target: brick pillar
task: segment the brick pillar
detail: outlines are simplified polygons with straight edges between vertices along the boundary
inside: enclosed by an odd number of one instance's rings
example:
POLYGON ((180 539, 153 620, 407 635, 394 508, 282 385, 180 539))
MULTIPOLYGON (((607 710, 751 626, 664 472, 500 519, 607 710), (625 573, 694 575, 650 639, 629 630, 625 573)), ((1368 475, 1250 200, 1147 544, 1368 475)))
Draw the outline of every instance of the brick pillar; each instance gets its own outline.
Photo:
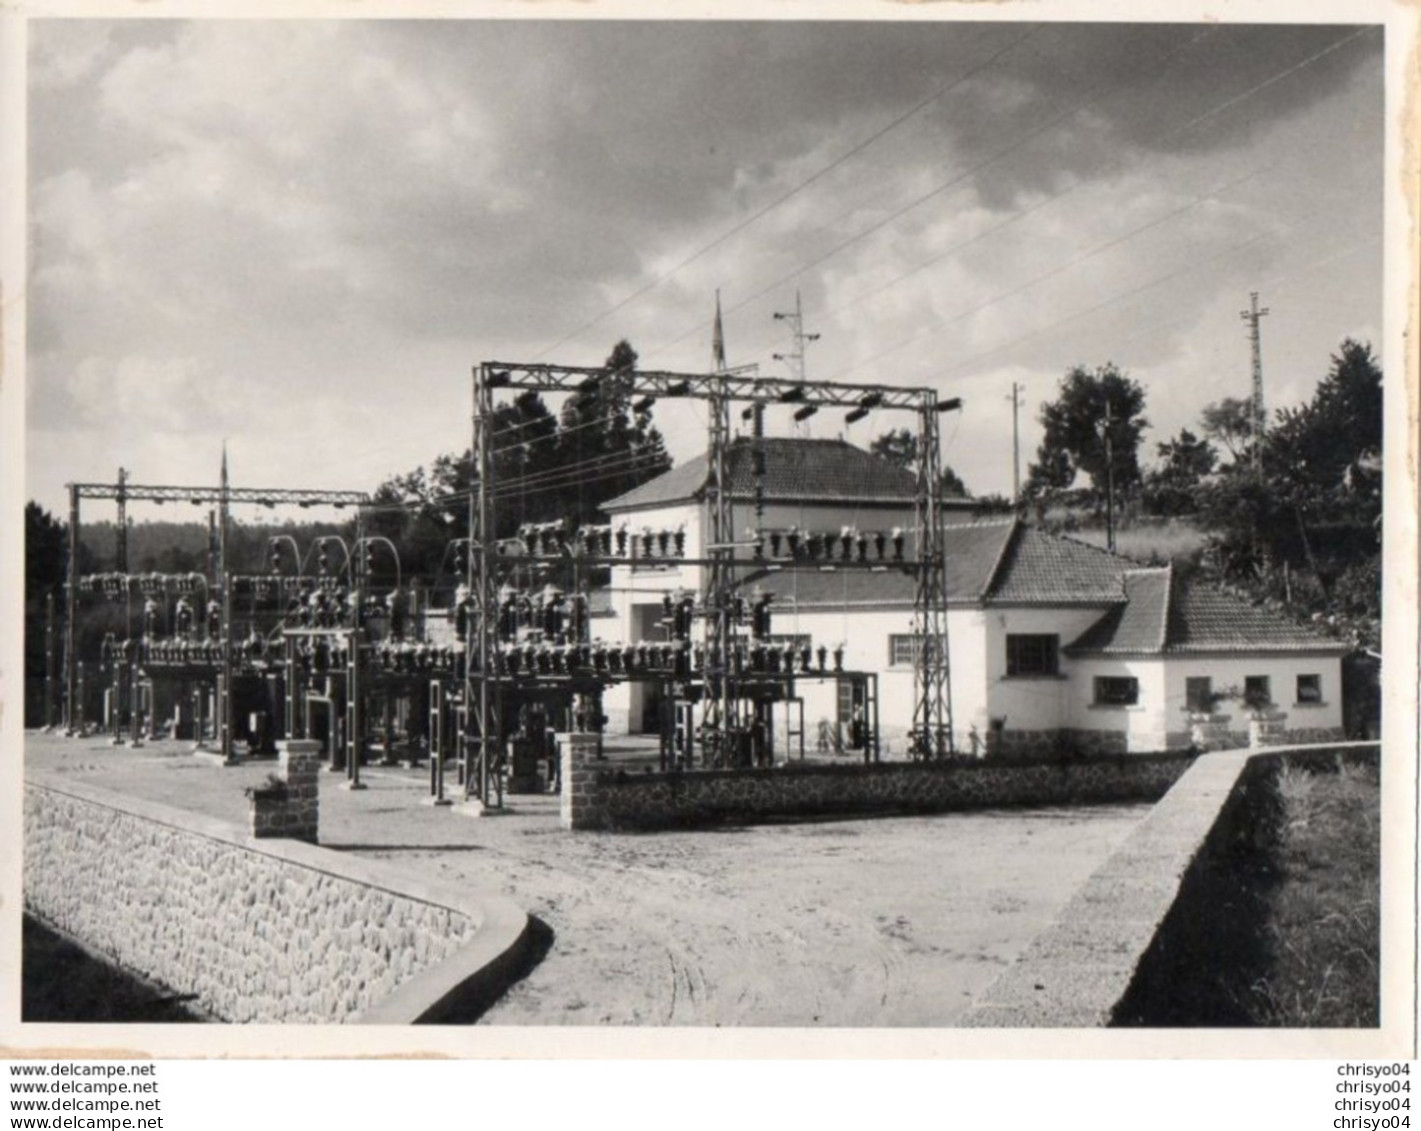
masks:
POLYGON ((598 735, 594 733, 572 733, 565 736, 560 754, 561 768, 561 826, 567 829, 583 829, 599 827, 600 819, 597 802, 597 763, 598 735))
POLYGON ((248 792, 251 799, 252 835, 257 838, 280 837, 318 843, 318 791, 319 771, 322 764, 319 741, 290 739, 279 743, 279 783, 248 792))
POLYGON ((289 830, 287 836, 314 844, 318 842, 318 781, 322 763, 320 742, 313 740, 288 739, 278 743, 278 758, 281 775, 287 783, 287 795, 289 830))
POLYGON ((1287 740, 1286 727, 1287 716, 1286 712, 1268 711, 1257 711, 1252 714, 1249 721, 1249 747, 1253 748, 1285 744, 1287 740))

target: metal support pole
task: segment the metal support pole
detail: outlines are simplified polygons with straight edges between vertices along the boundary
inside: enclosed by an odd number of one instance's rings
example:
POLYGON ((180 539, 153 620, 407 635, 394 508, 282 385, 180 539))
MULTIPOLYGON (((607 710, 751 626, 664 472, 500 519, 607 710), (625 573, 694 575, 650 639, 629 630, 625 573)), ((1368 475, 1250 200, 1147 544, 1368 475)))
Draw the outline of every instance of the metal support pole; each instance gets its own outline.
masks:
POLYGON ((954 752, 951 710, 942 503, 940 438, 936 402, 926 399, 920 412, 920 446, 918 500, 919 565, 914 618, 918 644, 918 661, 915 667, 915 698, 913 733, 919 756, 935 759, 954 752))
POLYGON ((133 645, 128 674, 129 682, 130 722, 130 737, 129 746, 136 749, 144 747, 143 732, 141 675, 144 646, 147 636, 145 622, 137 640, 133 645))
POLYGON ((76 678, 79 664, 77 627, 80 496, 78 485, 69 484, 69 528, 66 594, 65 695, 65 734, 71 736, 81 734, 83 730, 83 709, 76 678))
MULTIPOLYGON (((225 764, 235 764, 237 760, 233 751, 234 719, 232 624, 232 595, 231 576, 224 567, 222 577, 221 632, 220 646, 221 658, 221 671, 219 677, 219 700, 218 704, 219 750, 225 764)), ((222 525, 223 561, 226 562, 225 543, 225 533, 226 525, 225 520, 222 525)))
POLYGON ((446 741, 446 708, 443 681, 435 680, 429 684, 429 722, 431 793, 431 804, 438 806, 450 806, 451 800, 445 795, 444 772, 444 760, 446 741))
POLYGON ((221 671, 218 708, 219 751, 226 765, 236 762, 233 748, 234 715, 233 672, 232 578, 228 550, 229 506, 229 488, 225 442, 222 457, 218 505, 218 568, 222 594, 220 639, 221 671))
POLYGON ((284 707, 284 733, 287 738, 306 737, 304 730, 298 731, 297 705, 299 692, 297 684, 297 665, 295 657, 295 639, 289 635, 284 637, 284 668, 285 684, 284 707))
POLYGON ((709 562, 702 589, 702 597, 706 620, 706 668, 707 692, 704 715, 706 741, 713 743, 713 758, 723 766, 729 763, 733 733, 734 694, 732 672, 731 588, 733 584, 732 547, 733 536, 729 485, 727 481, 726 450, 729 437, 729 397, 721 395, 712 398, 709 405, 709 433, 707 503, 709 542, 706 550, 709 562))
POLYGON ((359 596, 362 588, 357 581, 354 591, 357 595, 355 617, 357 622, 349 631, 347 699, 347 789, 357 791, 367 788, 360 778, 360 766, 363 750, 363 732, 364 714, 360 704, 363 691, 360 675, 361 661, 359 618, 359 596))
POLYGON ((465 769, 464 784, 466 799, 472 790, 486 808, 501 807, 501 788, 495 800, 492 787, 502 741, 500 689, 494 663, 497 628, 497 600, 494 571, 496 530, 492 504, 494 488, 492 371, 485 365, 474 369, 469 527, 470 536, 467 583, 471 604, 467 637, 465 685, 470 727, 477 727, 477 764, 475 781, 465 769))
MULTIPOLYGON (((85 669, 82 661, 77 664, 77 692, 79 704, 82 704, 85 692, 85 669)), ((74 732, 72 732, 80 736, 84 735, 82 719, 81 714, 80 729, 74 732)))
POLYGON ((54 658, 54 596, 52 590, 46 593, 45 618, 45 668, 44 685, 43 724, 46 734, 54 729, 54 687, 55 681, 54 658))
POLYGON ((128 473, 125 468, 119 467, 117 481, 116 516, 117 521, 116 540, 116 570, 121 573, 128 573, 128 543, 125 487, 128 473))

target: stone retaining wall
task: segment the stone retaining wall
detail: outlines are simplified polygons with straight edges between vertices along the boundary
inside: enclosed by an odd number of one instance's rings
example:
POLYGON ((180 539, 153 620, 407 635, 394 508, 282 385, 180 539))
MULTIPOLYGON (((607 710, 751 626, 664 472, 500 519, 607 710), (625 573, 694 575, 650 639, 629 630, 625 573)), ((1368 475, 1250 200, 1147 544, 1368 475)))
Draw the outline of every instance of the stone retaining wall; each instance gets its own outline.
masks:
POLYGON ((303 843, 252 839, 218 821, 81 783, 43 779, 25 784, 24 899, 31 912, 125 968, 180 993, 195 995, 195 1006, 220 1020, 236 1022, 413 1022, 450 1008, 450 998, 490 991, 478 981, 485 968, 519 947, 527 928, 527 916, 513 907, 430 886, 415 889, 409 880, 377 865, 303 843))
POLYGON ((900 812, 934 812, 979 808, 1158 800, 1190 765, 1190 755, 1134 756, 1037 764, 982 761, 963 763, 901 763, 837 766, 784 766, 772 769, 636 774, 610 770, 592 761, 593 744, 574 735, 564 746, 562 818, 564 827, 576 829, 643 829, 800 816, 840 816, 900 812))

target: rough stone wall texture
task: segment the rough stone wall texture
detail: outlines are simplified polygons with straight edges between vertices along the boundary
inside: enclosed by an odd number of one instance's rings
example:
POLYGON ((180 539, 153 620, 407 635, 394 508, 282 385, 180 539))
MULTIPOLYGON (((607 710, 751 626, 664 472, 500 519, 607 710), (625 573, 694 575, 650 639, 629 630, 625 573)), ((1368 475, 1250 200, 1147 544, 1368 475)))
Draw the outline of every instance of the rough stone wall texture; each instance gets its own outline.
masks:
POLYGON ((1293 728, 1284 731, 1281 740, 1282 745, 1307 745, 1325 743, 1337 743, 1346 741, 1345 727, 1330 727, 1293 728))
POLYGON ((177 991, 195 994, 198 1006, 219 1019, 236 1022, 339 1022, 356 1018, 414 974, 445 960, 473 937, 478 924, 460 912, 265 853, 253 847, 196 832, 43 786, 27 785, 25 797, 24 891, 26 904, 40 916, 129 969, 177 991))
POLYGON ((1286 715, 1281 713, 1250 716, 1248 730, 1248 745, 1252 748, 1267 746, 1282 745, 1286 739, 1286 715))
POLYGON ((288 740, 279 744, 279 776, 285 787, 276 795, 270 796, 254 793, 251 799, 251 832, 254 838, 284 837, 314 844, 318 842, 319 806, 319 772, 322 765, 319 742, 306 740, 288 740))
POLYGON ((651 828, 790 816, 853 815, 880 812, 930 812, 1018 805, 1076 804, 1159 799, 1193 760, 1188 755, 1136 756, 1106 760, 1078 760, 1039 764, 976 762, 947 765, 933 763, 790 767, 770 769, 635 775, 606 770, 570 753, 564 766, 563 825, 575 829, 651 828))

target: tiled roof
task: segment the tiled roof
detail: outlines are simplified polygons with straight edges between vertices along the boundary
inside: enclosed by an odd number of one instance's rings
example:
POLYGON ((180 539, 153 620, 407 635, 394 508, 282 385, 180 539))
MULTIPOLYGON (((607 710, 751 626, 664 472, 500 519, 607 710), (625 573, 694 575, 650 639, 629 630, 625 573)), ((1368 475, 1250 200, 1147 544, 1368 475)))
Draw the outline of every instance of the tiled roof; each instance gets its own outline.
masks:
POLYGON ((1158 652, 1165 645, 1172 569, 1166 568, 1127 571, 1123 577, 1125 601, 1115 606, 1065 650, 1071 653, 1125 653, 1134 654, 1158 652))
MULTIPOLYGON (((880 571, 856 569, 824 570, 809 568, 759 571, 748 576, 741 584, 774 593, 783 607, 793 601, 800 608, 913 605, 917 579, 910 573, 891 567, 880 571)), ((975 602, 980 599, 992 577, 1003 548, 1014 528, 1014 519, 945 525, 945 587, 949 602, 975 602)))
POLYGON ((1170 652, 1347 650, 1344 644, 1317 631, 1296 624, 1280 613, 1254 604, 1209 585, 1176 582, 1172 589, 1166 650, 1170 652))
POLYGON ((991 585, 1019 524, 1015 518, 991 521, 949 524, 944 527, 944 559, 946 590, 949 600, 980 600, 991 585))
POLYGON ((1171 569, 1131 571, 1125 575, 1126 603, 1111 610, 1065 650, 1074 654, 1129 654, 1140 655, 1226 652, 1345 651, 1343 643, 1295 623, 1279 613, 1250 603, 1207 584, 1187 582, 1174 576, 1171 569))
MULTIPOLYGON (((1184 582, 1170 567, 1144 568, 1086 543, 1048 534, 1013 519, 948 524, 945 528, 947 598, 953 604, 1107 605, 1104 615, 1065 650, 1069 653, 1150 655, 1199 652, 1344 651, 1342 643, 1209 585, 1184 582)), ((742 586, 774 593, 778 609, 812 609, 912 607, 917 583, 912 574, 891 567, 882 571, 801 569, 756 570, 743 577, 742 586)))
POLYGON ((851 569, 829 571, 810 568, 769 571, 759 570, 745 576, 740 584, 747 591, 759 589, 774 595, 773 609, 832 609, 861 607, 912 606, 915 594, 915 579, 901 569, 889 568, 881 572, 851 569))
POLYGON ((991 602, 1009 604, 1075 604, 1114 603, 1124 599, 1123 575, 1132 564, 1100 548, 1068 538, 1047 534, 1032 526, 1017 524, 1014 535, 1004 554, 988 596, 991 602))
MULTIPOLYGON (((908 503, 916 496, 916 477, 912 472, 838 439, 775 438, 762 439, 765 457, 763 488, 766 499, 798 501, 908 503)), ((703 497, 708 473, 708 457, 702 455, 602 505, 604 510, 617 511, 689 501, 703 497)), ((734 440, 726 449, 727 478, 732 497, 749 501, 755 490, 754 441, 744 437, 734 440)))
POLYGON ((642 484, 628 492, 603 503, 601 509, 608 512, 692 501, 699 498, 704 487, 707 470, 707 458, 701 455, 642 484))

